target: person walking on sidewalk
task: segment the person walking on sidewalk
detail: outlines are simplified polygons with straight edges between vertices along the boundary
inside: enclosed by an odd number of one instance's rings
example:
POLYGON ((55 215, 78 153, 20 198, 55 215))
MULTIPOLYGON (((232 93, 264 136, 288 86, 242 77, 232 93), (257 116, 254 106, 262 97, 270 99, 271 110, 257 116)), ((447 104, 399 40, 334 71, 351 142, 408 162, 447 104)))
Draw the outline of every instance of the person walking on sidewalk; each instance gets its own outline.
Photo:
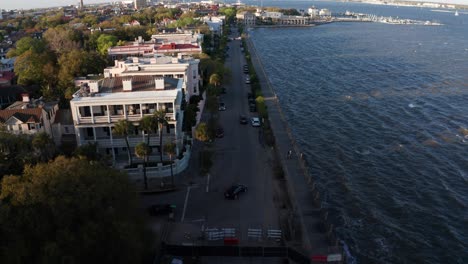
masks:
POLYGON ((287 158, 290 159, 291 159, 292 154, 292 150, 289 150, 287 154, 287 158))

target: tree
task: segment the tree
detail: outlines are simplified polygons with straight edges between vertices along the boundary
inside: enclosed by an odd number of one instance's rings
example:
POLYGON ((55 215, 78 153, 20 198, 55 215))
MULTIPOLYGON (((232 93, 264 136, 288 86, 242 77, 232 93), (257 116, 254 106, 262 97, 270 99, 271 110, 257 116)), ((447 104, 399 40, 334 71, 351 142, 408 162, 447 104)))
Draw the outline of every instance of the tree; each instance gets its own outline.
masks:
POLYGON ((97 48, 99 52, 101 55, 106 56, 109 48, 110 48, 116 45, 118 41, 117 37, 116 37, 112 35, 104 34, 102 34, 98 37, 97 42, 97 48))
POLYGON ((196 113, 198 109, 198 108, 196 105, 192 104, 188 104, 184 112, 183 119, 183 131, 188 132, 191 134, 192 128, 196 123, 196 113))
POLYGON ((24 37, 22 38, 16 42, 16 48, 12 49, 8 52, 7 57, 15 57, 19 56, 28 51, 32 51, 31 52, 36 54, 40 54, 44 52, 46 48, 44 41, 30 37, 24 37))
POLYGON ((217 113, 219 108, 218 99, 216 96, 211 95, 210 97, 209 95, 206 101, 206 106, 207 110, 211 113, 211 118, 213 118, 214 114, 217 113))
POLYGON ((208 128, 206 123, 202 122, 196 127, 195 132, 195 138, 200 141, 202 141, 204 142, 209 140, 210 138, 208 134, 208 128))
POLYGON ((155 116, 144 116, 140 121, 140 128, 145 131, 148 135, 147 136, 147 144, 149 147, 150 143, 150 138, 151 134, 156 132, 158 126, 158 122, 155 116))
POLYGON ((170 160, 171 178, 172 187, 173 185, 174 187, 174 183, 173 166, 172 158, 176 153, 176 144, 172 142, 165 144, 164 149, 165 152, 168 156, 169 154, 170 160))
POLYGON ((77 148, 76 149, 73 154, 75 156, 79 158, 85 158, 91 161, 100 161, 102 158, 100 154, 98 153, 97 148, 97 143, 87 143, 89 144, 82 145, 77 148))
POLYGON ((162 145, 163 133, 162 131, 165 125, 166 127, 168 124, 166 117, 166 112, 162 109, 155 112, 154 115, 157 121, 158 125, 159 137, 160 155, 160 162, 163 163, 163 143, 162 145))
POLYGON ((132 158, 132 157, 128 140, 128 136, 132 133, 130 132, 133 131, 133 127, 132 123, 126 120, 120 120, 115 124, 114 129, 112 132, 116 135, 124 137, 125 143, 126 143, 129 165, 133 165, 132 158))
POLYGON ((27 167, 21 176, 5 176, 1 182, 0 203, 0 263, 144 263, 145 254, 150 253, 152 240, 137 205, 137 197, 126 175, 95 162, 74 158, 68 159, 61 156, 50 162, 27 167))
POLYGON ((82 37, 78 31, 67 29, 63 27, 57 27, 55 28, 50 28, 45 32, 43 36, 45 40, 46 40, 51 51, 53 51, 60 55, 66 52, 69 52, 74 50, 78 51, 81 47, 80 41, 82 37))
POLYGON ((219 74, 215 73, 210 75, 209 82, 210 84, 215 86, 216 87, 220 85, 221 83, 221 76, 220 78, 219 74))
POLYGON ((44 161, 42 162, 47 161, 53 157, 55 147, 54 142, 49 136, 48 134, 44 132, 40 132, 40 133, 35 134, 32 141, 32 145, 33 147, 39 155, 39 160, 44 161))
POLYGON ((152 151, 150 146, 143 142, 140 143, 135 146, 135 152, 136 156, 143 159, 143 174, 144 180, 145 190, 148 189, 148 184, 146 172, 146 166, 148 159, 148 158, 152 151))
POLYGON ((14 70, 18 78, 18 84, 25 85, 38 84, 42 84, 45 78, 44 76, 43 67, 47 64, 48 60, 46 55, 35 53, 31 50, 29 50, 17 57, 14 66, 14 70))

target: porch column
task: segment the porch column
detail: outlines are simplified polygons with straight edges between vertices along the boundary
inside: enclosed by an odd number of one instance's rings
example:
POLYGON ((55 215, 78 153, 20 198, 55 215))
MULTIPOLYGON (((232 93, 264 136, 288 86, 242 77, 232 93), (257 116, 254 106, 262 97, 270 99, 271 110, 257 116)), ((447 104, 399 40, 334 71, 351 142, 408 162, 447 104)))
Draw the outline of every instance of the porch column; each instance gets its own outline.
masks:
POLYGON ((111 123, 110 112, 109 105, 106 105, 107 113, 108 123, 111 123))
POLYGON ((117 161, 116 160, 116 157, 114 147, 113 137, 112 130, 112 126, 107 127, 109 128, 110 134, 110 139, 112 152, 113 162, 117 161))
POLYGON ((93 106, 89 106, 90 107, 90 111, 93 125, 95 123, 93 110, 93 106))
POLYGON ((124 103, 123 108, 124 118, 127 119, 127 113, 126 106, 124 103))
POLYGON ((95 127, 91 128, 93 129, 93 133, 94 141, 95 143, 97 139, 96 134, 96 128, 95 127))

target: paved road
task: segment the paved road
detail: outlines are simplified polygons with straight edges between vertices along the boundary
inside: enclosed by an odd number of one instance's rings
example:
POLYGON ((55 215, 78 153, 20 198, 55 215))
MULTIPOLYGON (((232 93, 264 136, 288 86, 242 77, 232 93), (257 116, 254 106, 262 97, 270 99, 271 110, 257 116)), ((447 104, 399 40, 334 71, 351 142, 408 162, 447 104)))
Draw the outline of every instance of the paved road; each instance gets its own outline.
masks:
POLYGON ((205 227, 231 227, 245 231, 249 228, 278 228, 278 215, 273 203, 272 174, 269 162, 269 151, 260 145, 259 136, 259 129, 253 127, 249 124, 243 126, 239 122, 239 116, 243 114, 249 116, 255 116, 249 114, 247 96, 250 86, 245 83, 245 76, 242 70, 245 61, 240 49, 240 40, 234 40, 229 43, 229 56, 226 61, 226 65, 231 71, 231 81, 226 86, 227 94, 221 96, 220 100, 226 103, 226 111, 219 112, 219 123, 224 128, 225 134, 224 138, 217 139, 213 145, 214 155, 214 165, 210 174, 209 192, 207 194, 205 188, 199 188, 190 195, 190 204, 186 213, 186 219, 205 219, 205 227), (224 200, 223 195, 225 189, 234 183, 241 183, 248 186, 248 191, 245 195, 241 194, 238 200, 224 200))
MULTIPOLYGON (((179 187, 179 191, 171 193, 143 196, 142 201, 143 207, 156 203, 170 203, 178 205, 175 217, 177 222, 189 223, 207 228, 236 228, 237 234, 241 241, 247 240, 246 234, 248 228, 279 229, 279 214, 274 202, 273 173, 271 167, 271 149, 262 145, 259 135, 259 128, 253 127, 249 124, 243 126, 239 121, 239 116, 243 114, 249 117, 258 115, 249 112, 247 94, 250 90, 250 86, 245 83, 245 75, 242 70, 246 60, 240 49, 240 40, 234 40, 229 43, 228 57, 224 65, 231 70, 231 82, 225 85, 227 93, 221 96, 220 100, 226 103, 226 111, 219 112, 219 123, 224 129, 224 138, 216 139, 211 148, 214 152, 214 164, 210 172, 210 180, 207 186, 207 177, 198 175, 198 154, 194 155, 190 165, 184 176, 185 181, 177 180, 179 187), (234 183, 240 183, 248 186, 248 192, 240 195, 238 200, 224 200, 224 191, 234 183), (192 185, 188 186, 190 180, 192 185)), ((204 263, 252 263, 252 259, 236 258, 204 258, 204 263)), ((279 260, 257 258, 254 263, 274 263, 279 260)), ((157 221, 153 221, 154 230, 156 230, 162 225, 157 221)), ((197 142, 195 148, 200 148, 201 144, 197 142)), ((202 119, 206 119, 208 114, 204 113, 202 119)), ((181 232, 181 230, 173 230, 174 233, 181 232)), ((232 37, 237 35, 234 29, 232 37)))

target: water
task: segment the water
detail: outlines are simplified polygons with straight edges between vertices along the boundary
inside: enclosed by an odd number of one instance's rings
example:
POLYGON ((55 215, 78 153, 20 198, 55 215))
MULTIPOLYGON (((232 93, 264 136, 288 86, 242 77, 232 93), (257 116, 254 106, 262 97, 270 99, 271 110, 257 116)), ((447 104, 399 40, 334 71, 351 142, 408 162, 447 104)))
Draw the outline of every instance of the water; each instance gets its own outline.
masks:
POLYGON ((432 12, 426 9, 329 2, 264 2, 264 6, 306 8, 312 5, 338 12, 351 11, 404 18, 435 21, 446 24, 440 27, 390 25, 375 23, 337 23, 308 28, 255 29, 250 33, 269 79, 277 94, 294 135, 304 153, 320 188, 325 194, 326 204, 337 227, 338 236, 345 241, 358 263, 468 263, 468 129, 468 27, 468 15, 455 16, 451 13, 432 12))

